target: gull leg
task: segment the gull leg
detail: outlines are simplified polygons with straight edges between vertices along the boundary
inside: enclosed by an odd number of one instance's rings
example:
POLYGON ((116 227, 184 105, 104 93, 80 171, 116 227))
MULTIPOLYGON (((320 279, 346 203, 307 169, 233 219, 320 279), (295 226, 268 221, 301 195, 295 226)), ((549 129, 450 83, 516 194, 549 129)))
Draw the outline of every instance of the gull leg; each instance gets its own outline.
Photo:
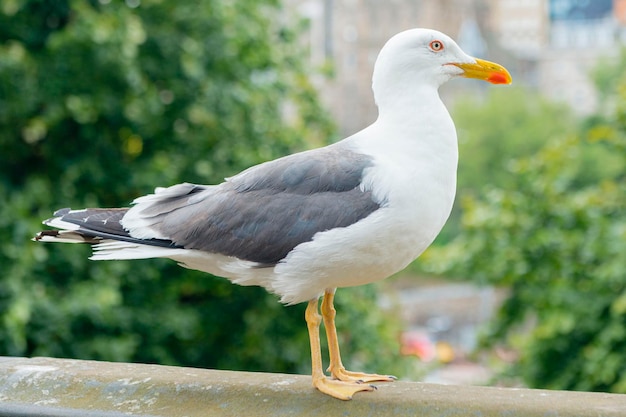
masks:
POLYGON ((335 398, 343 400, 350 400, 355 392, 366 391, 372 391, 376 388, 370 385, 351 382, 347 382, 330 379, 326 377, 323 371, 321 355, 321 350, 319 334, 319 329, 322 318, 318 312, 318 299, 310 300, 306 309, 305 316, 309 333, 312 361, 312 378, 313 386, 322 392, 335 398))
POLYGON ((342 363, 341 358, 335 322, 336 311, 334 307, 334 299, 335 289, 328 289, 325 292, 321 307, 322 316, 326 330, 328 342, 330 361, 330 365, 328 369, 331 373, 332 377, 338 380, 355 382, 360 383, 377 381, 386 382, 394 381, 397 377, 374 374, 347 371, 342 363))

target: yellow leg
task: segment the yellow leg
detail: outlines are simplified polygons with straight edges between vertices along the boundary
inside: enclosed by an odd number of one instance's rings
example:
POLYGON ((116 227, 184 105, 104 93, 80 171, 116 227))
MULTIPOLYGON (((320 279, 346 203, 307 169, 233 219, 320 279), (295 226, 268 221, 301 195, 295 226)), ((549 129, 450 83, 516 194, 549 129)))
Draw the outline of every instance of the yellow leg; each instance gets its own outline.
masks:
POLYGON ((390 382, 396 379, 394 376, 389 376, 347 371, 342 363, 341 358, 335 322, 336 311, 333 304, 335 289, 330 289, 325 291, 324 297, 321 306, 321 311, 327 335, 330 360, 330 365, 328 369, 331 373, 332 377, 338 380, 355 382, 359 383, 379 381, 384 382, 390 382))
POLYGON ((318 299, 309 301, 305 314, 310 339, 312 362, 312 378, 313 386, 322 392, 333 397, 343 400, 350 400, 356 392, 365 391, 371 391, 376 388, 367 384, 363 384, 333 380, 326 377, 323 371, 319 333, 319 329, 322 318, 318 312, 318 299))

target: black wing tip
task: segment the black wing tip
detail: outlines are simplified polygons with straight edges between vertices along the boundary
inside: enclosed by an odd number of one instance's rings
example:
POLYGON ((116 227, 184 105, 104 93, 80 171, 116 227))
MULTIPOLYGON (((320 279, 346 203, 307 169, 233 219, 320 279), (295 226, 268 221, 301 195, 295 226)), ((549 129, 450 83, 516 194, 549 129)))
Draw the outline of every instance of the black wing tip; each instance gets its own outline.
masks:
POLYGON ((53 214, 54 217, 61 217, 67 214, 71 211, 71 208, 61 208, 63 209, 56 210, 53 214))
POLYGON ((53 217, 43 220, 42 223, 43 224, 47 226, 50 226, 50 222, 58 218, 61 218, 66 215, 71 211, 71 208, 63 208, 53 212, 53 217))
POLYGON ((37 233, 31 240, 34 241, 40 241, 46 237, 51 237, 55 238, 59 235, 59 231, 55 230, 45 230, 37 233))

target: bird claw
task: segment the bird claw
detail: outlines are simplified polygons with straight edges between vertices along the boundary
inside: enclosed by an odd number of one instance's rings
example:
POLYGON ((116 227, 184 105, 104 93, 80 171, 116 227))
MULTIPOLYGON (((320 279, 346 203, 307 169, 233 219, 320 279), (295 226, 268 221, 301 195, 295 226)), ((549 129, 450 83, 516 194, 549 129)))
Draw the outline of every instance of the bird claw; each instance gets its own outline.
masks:
POLYGON ((313 386, 323 393, 344 401, 351 400, 353 395, 358 392, 369 391, 373 391, 378 389, 375 385, 352 382, 342 381, 325 377, 313 381, 313 386))
POLYGON ((336 369, 328 369, 334 379, 346 382, 351 382, 359 384, 367 383, 372 382, 392 382, 398 379, 397 377, 389 375, 370 374, 358 372, 347 371, 344 367, 336 369))

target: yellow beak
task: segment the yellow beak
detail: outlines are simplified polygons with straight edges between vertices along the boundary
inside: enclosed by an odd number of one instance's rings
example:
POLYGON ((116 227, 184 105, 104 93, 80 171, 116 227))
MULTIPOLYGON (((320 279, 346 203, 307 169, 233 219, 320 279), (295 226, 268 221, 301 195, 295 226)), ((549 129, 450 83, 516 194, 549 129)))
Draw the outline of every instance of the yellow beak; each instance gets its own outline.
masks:
POLYGON ((484 80, 494 84, 511 84, 512 78, 509 72, 502 66, 498 64, 484 60, 476 59, 476 63, 453 63, 449 64, 461 68, 464 72, 461 76, 468 78, 472 78, 484 80))

